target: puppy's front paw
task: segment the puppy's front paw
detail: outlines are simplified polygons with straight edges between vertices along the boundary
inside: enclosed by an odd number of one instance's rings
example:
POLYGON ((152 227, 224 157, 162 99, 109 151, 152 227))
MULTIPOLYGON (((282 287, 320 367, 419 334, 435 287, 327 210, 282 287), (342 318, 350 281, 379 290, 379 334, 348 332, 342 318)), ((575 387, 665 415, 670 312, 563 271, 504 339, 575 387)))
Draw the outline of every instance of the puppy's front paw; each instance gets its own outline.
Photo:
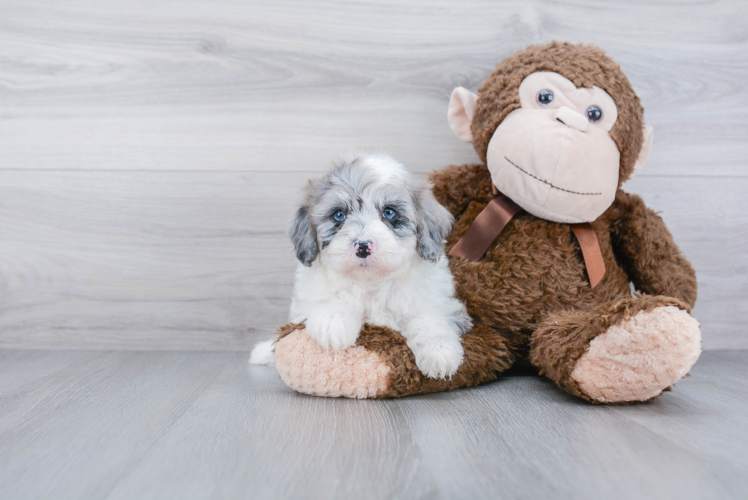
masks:
POLYGON ((322 347, 326 349, 339 350, 354 345, 357 339, 362 326, 362 323, 346 313, 342 313, 329 311, 321 311, 310 316, 306 323, 306 328, 308 335, 322 347))
POLYGON ((464 351, 457 335, 448 337, 434 338, 422 343, 409 344, 415 356, 416 364, 421 372, 427 377, 437 379, 451 377, 457 370, 462 363, 464 355, 464 351))

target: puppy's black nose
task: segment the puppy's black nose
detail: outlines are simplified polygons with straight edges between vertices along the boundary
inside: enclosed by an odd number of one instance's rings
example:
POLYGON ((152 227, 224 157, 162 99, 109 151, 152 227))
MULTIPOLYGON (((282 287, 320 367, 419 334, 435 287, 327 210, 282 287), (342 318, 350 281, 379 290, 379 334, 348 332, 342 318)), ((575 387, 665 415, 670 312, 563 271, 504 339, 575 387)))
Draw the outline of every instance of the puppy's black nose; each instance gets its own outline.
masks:
POLYGON ((364 258, 368 257, 371 253, 370 246, 371 243, 368 241, 361 241, 356 244, 356 256, 360 258, 364 258))

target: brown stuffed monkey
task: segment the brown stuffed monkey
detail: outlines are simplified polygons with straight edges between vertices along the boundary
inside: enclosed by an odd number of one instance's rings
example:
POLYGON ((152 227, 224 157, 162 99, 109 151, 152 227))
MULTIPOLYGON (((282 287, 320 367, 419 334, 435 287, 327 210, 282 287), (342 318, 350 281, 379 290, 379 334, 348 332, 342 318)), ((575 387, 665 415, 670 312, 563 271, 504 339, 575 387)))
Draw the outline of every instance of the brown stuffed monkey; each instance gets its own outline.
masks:
POLYGON ((450 125, 458 137, 473 144, 483 163, 448 167, 430 176, 436 198, 454 215, 456 223, 446 245, 459 299, 465 303, 475 327, 462 337, 465 359, 455 375, 448 379, 430 379, 421 374, 403 336, 386 328, 365 324, 355 346, 335 353, 324 350, 306 335, 302 325, 289 324, 281 327, 274 359, 283 380, 295 390, 314 395, 384 398, 455 389, 492 381, 515 364, 530 366, 570 393, 595 403, 625 403, 652 400, 687 373, 701 352, 701 335, 697 321, 689 315, 697 296, 696 274, 674 242, 663 221, 637 197, 619 188, 645 161, 652 144, 652 129, 643 124, 643 109, 626 76, 604 52, 596 47, 555 42, 526 48, 501 62, 474 95, 463 87, 453 91, 448 114, 450 125), (632 298, 630 281, 639 293, 632 298))

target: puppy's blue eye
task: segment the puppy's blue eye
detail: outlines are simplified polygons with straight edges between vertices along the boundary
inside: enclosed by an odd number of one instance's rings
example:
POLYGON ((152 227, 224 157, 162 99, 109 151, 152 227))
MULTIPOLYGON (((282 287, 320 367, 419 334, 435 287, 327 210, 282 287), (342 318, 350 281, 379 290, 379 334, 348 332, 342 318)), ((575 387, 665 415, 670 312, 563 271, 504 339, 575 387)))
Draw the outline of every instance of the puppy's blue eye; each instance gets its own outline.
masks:
POLYGON ((338 222, 343 222, 346 218, 346 213, 341 210, 337 210, 333 215, 333 219, 338 222))
POLYGON ((386 208, 383 212, 383 217, 389 220, 391 220, 395 218, 397 214, 396 211, 390 208, 386 208))

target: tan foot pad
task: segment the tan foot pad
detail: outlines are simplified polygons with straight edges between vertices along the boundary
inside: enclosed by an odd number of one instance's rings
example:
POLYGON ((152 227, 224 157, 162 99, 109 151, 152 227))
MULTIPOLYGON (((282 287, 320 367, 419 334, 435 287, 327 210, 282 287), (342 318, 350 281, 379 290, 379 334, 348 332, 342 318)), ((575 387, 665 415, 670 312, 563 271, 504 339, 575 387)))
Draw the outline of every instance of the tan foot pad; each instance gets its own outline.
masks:
POLYGON ((579 359, 571 376, 583 392, 595 400, 606 403, 645 401, 658 395, 665 389, 686 375, 701 353, 701 335, 698 322, 686 312, 672 305, 641 312, 619 324, 613 326, 590 342, 589 350, 579 359))
POLYGON ((282 380, 290 387, 299 392, 313 395, 330 397, 371 398, 388 388, 390 367, 383 362, 377 354, 360 346, 356 346, 335 352, 325 350, 309 337, 305 330, 298 330, 280 339, 275 348, 275 363, 282 380))

